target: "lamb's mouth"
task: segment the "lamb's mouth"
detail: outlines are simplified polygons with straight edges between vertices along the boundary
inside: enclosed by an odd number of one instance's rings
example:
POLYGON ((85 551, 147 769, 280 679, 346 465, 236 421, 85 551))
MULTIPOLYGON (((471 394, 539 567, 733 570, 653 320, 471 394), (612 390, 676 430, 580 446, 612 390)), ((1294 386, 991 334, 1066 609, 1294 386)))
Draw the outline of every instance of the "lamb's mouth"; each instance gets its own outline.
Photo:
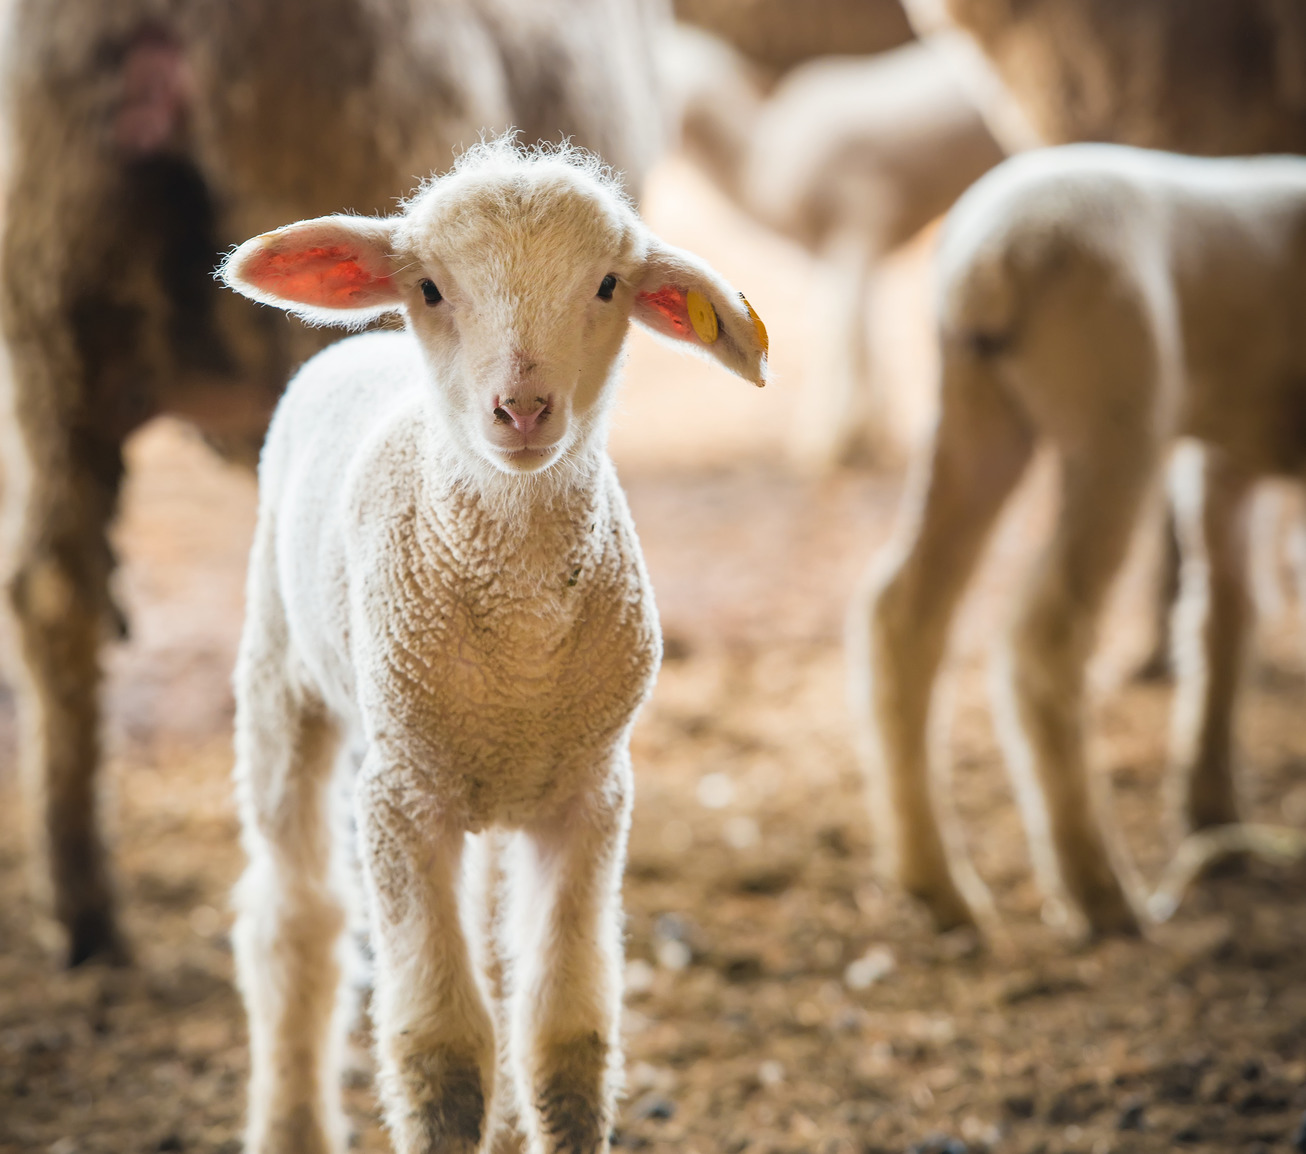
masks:
POLYGON ((519 466, 538 464, 543 464, 551 460, 557 453, 558 445, 536 447, 526 447, 514 449, 500 449, 499 451, 505 459, 519 466))

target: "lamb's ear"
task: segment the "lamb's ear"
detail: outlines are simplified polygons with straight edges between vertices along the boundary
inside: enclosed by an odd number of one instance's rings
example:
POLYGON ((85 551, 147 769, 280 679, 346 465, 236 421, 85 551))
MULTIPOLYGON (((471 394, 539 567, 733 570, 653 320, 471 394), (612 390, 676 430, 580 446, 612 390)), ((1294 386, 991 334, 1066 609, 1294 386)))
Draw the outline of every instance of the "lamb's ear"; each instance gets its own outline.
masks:
POLYGON ((733 372, 761 387, 766 383, 768 342, 765 326, 744 297, 696 256, 653 239, 636 292, 632 318, 656 333, 708 353, 733 372))
POLYGON ((383 219, 337 215, 302 221, 253 238, 238 247, 225 260, 219 272, 227 284, 248 297, 287 310, 318 324, 357 325, 402 306, 402 294, 393 277, 395 266, 391 253, 391 222, 383 219))

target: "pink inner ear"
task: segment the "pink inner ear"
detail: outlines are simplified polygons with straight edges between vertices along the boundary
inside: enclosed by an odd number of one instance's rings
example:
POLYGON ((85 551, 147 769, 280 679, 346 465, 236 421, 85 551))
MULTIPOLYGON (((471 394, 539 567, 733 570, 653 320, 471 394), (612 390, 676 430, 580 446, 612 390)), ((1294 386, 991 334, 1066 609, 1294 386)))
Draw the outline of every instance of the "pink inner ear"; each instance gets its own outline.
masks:
POLYGON ((378 276, 364 268, 355 252, 345 246, 319 246, 281 252, 265 250, 256 255, 242 272, 243 278, 275 295, 303 303, 338 308, 345 308, 368 303, 377 288, 390 285, 390 275, 378 276))
POLYGON ((663 316, 677 335, 688 338, 693 334, 692 324, 689 317, 685 292, 673 286, 664 286, 655 292, 639 292, 636 299, 639 303, 657 312, 663 316))

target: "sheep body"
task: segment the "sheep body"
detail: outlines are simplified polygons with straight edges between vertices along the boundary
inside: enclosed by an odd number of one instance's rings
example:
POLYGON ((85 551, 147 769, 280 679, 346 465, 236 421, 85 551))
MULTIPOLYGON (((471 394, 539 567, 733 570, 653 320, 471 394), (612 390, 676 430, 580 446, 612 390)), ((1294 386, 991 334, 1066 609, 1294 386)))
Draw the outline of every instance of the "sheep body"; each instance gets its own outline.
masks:
POLYGON ((4 28, 6 163, 0 315, 11 364, 12 451, 6 455, 6 508, 11 530, 9 598, 17 620, 23 770, 40 858, 46 859, 55 915, 67 930, 69 961, 125 957, 96 812, 101 638, 126 624, 108 592, 114 561, 107 538, 125 468, 121 447, 129 434, 160 412, 186 417, 226 456, 252 464, 278 396, 292 371, 331 337, 219 291, 211 275, 223 252, 239 239, 291 220, 337 211, 384 212, 396 193, 487 131, 517 123, 544 137, 570 136, 621 169, 635 191, 660 145, 661 119, 646 41, 662 10, 655 0, 237 0, 216 4, 200 0, 18 0, 6 8, 4 28))
POLYGON ((871 234, 873 246, 882 253, 898 247, 947 210, 972 182, 1003 158, 980 115, 930 44, 918 42, 866 59, 838 57, 810 62, 787 74, 764 102, 752 133, 744 180, 751 206, 762 220, 817 252, 844 228, 859 228, 871 234))
POLYGON ((1184 0, 1146 0, 1122 7, 1109 0, 906 0, 904 5, 918 32, 950 19, 982 49, 1024 111, 1028 124, 1045 142, 1108 141, 1191 153, 1219 155, 1306 151, 1306 71, 1306 17, 1299 6, 1275 0, 1210 0, 1197 6, 1184 0))
POLYGON ((797 8, 788 0, 675 0, 674 10, 678 19, 706 30, 730 44, 773 77, 810 59, 841 53, 865 55, 886 51, 911 39, 911 29, 898 0, 811 0, 797 8))
POLYGON ((867 311, 880 261, 946 210, 973 181, 1002 159, 1002 153, 947 61, 928 43, 914 43, 871 57, 817 59, 791 70, 766 97, 748 66, 729 46, 690 28, 670 31, 665 50, 668 87, 680 103, 684 149, 736 203, 756 219, 820 257, 821 278, 811 300, 815 324, 821 335, 793 445, 797 460, 820 469, 859 455, 884 455, 889 448, 884 406, 867 332, 867 311))
POLYGON ((897 539, 878 563, 851 621, 856 703, 863 709, 877 813, 895 818, 898 875, 944 925, 972 921, 986 897, 963 861, 949 861, 928 794, 926 741, 932 685, 943 656, 950 619, 993 521, 1039 442, 1051 444, 1060 465, 1061 506, 1057 526, 1027 589, 998 667, 999 726, 1044 885, 1069 894, 1096 931, 1133 930, 1139 922, 1124 863, 1095 813, 1083 746, 1083 677, 1106 592, 1125 554, 1142 501, 1171 441, 1191 437, 1194 447, 1180 454, 1171 481, 1184 556, 1171 796, 1182 827, 1196 829, 1237 821, 1232 718, 1249 610, 1244 569, 1246 505, 1256 478, 1273 473, 1301 478, 1306 456, 1300 416, 1306 403, 1306 338, 1295 318, 1306 295, 1306 163, 1294 158, 1200 159, 1106 145, 1080 145, 1021 155, 979 182, 950 213, 938 257, 942 356, 941 409, 931 448, 912 484, 897 539))
POLYGON ((348 845, 328 814, 343 807, 354 825, 375 954, 375 1014, 382 1100, 400 1152, 492 1150, 519 1123, 533 1152, 606 1152, 620 1070, 620 883, 631 804, 630 724, 652 684, 662 648, 651 591, 628 510, 604 445, 620 350, 631 317, 761 383, 765 376, 764 332, 743 299, 697 260, 652 238, 615 187, 575 153, 521 154, 502 142, 472 150, 390 219, 331 217, 290 226, 241 245, 225 266, 228 281, 248 295, 321 320, 350 324, 380 311, 405 311, 409 331, 356 336, 317 355, 293 380, 272 422, 260 467, 260 505, 237 672, 236 770, 249 866, 240 885, 235 947, 252 1040, 248 1149, 260 1153, 341 1149, 344 1131, 335 1084, 347 1006, 337 995, 345 965, 336 951, 348 913, 348 845))

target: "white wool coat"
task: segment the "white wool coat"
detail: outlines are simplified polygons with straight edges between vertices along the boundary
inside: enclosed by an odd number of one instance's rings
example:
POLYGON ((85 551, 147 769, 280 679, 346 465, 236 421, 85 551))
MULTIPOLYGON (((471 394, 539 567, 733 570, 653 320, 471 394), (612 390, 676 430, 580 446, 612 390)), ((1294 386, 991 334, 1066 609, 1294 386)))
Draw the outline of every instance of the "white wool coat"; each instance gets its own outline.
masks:
POLYGON ((293 381, 271 426, 260 470, 261 518, 251 576, 251 612, 270 604, 287 636, 291 678, 346 722, 350 746, 373 748, 389 772, 413 776, 441 820, 472 830, 537 820, 625 762, 624 736, 651 687, 660 658, 660 633, 653 597, 626 503, 607 454, 592 457, 589 476, 559 487, 553 499, 505 510, 440 467, 446 433, 429 397, 429 375, 414 337, 406 332, 356 335, 307 363, 293 381))

